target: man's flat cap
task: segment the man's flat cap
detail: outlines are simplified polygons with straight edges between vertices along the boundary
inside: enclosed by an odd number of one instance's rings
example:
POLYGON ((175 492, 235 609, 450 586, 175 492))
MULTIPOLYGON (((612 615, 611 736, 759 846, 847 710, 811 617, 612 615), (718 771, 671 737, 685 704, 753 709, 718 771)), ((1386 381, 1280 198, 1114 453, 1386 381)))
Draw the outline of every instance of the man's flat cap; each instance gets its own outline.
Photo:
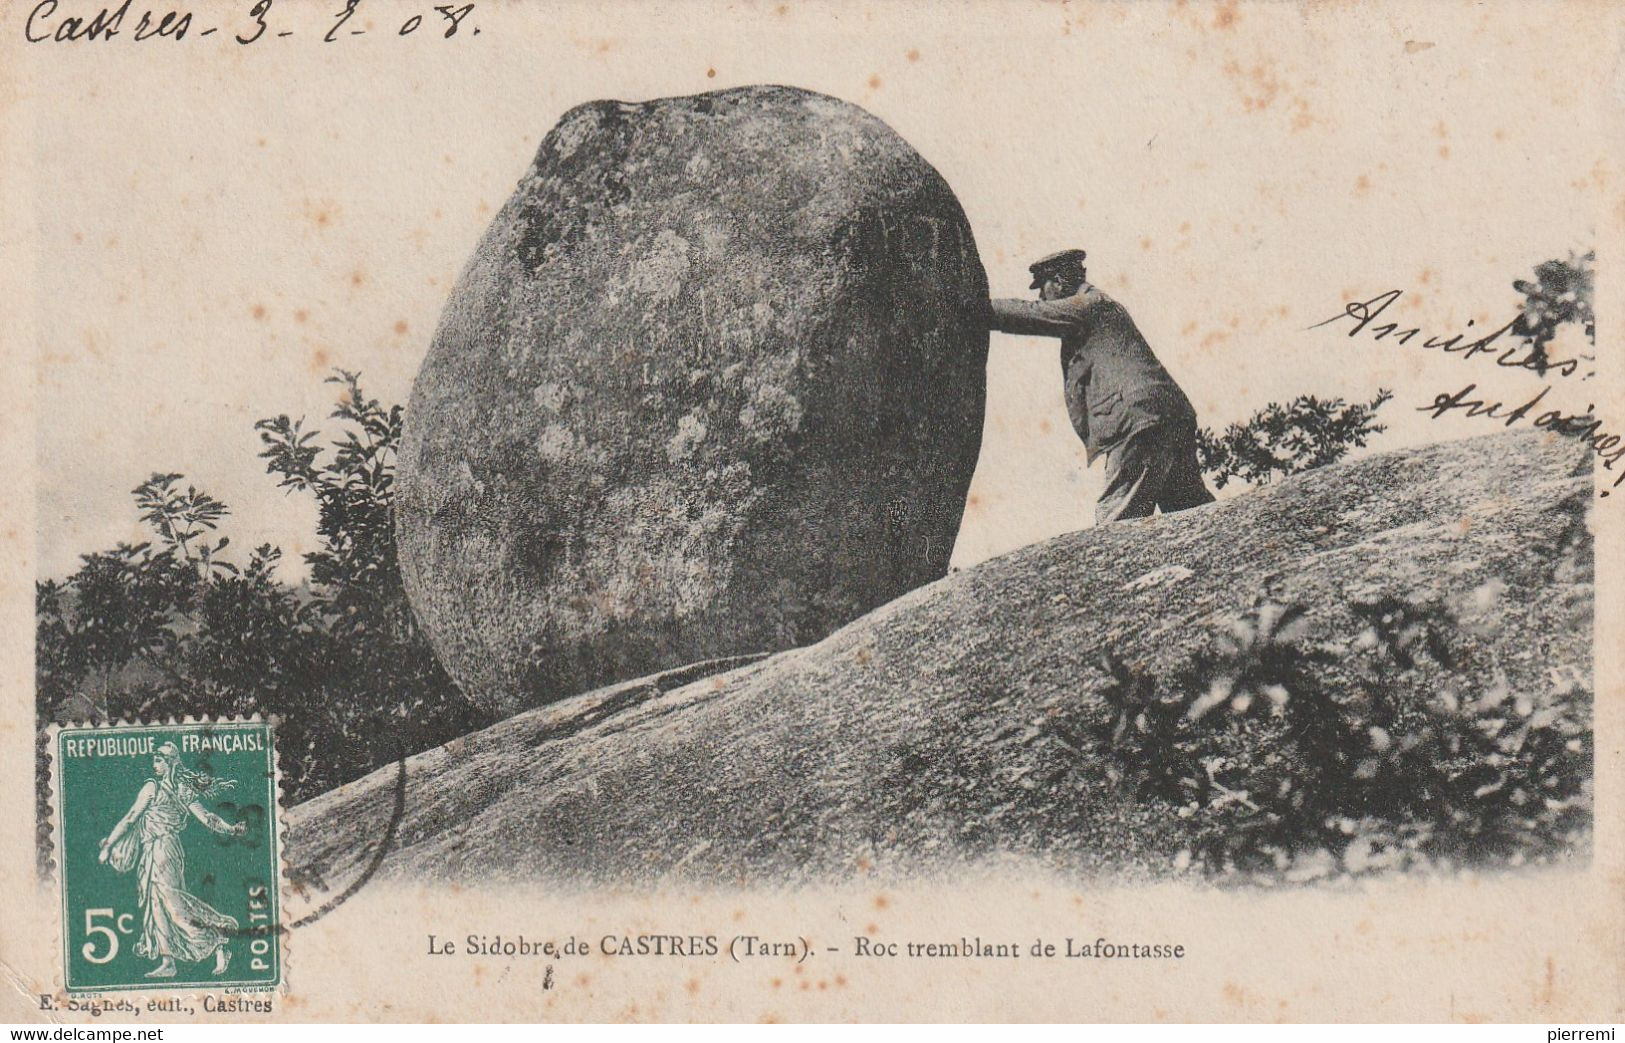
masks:
POLYGON ((1039 259, 1028 267, 1033 276, 1033 282, 1030 288, 1037 289, 1042 287, 1045 275, 1054 270, 1074 265, 1081 265, 1086 258, 1086 251, 1074 248, 1056 252, 1039 259))

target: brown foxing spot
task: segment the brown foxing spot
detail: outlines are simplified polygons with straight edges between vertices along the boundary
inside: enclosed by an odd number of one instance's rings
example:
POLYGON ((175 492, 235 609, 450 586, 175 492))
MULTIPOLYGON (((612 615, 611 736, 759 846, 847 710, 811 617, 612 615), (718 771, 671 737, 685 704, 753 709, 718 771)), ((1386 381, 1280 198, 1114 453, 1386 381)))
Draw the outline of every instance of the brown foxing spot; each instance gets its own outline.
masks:
POLYGON ((310 359, 309 368, 315 372, 322 372, 329 368, 330 364, 330 358, 328 352, 322 348, 317 348, 312 353, 310 359))
POLYGON ((255 304, 251 310, 251 316, 257 320, 265 320, 267 316, 267 310, 263 304, 255 304))
POLYGON ((715 78, 717 74, 716 68, 708 68, 706 72, 707 78, 715 78))
POLYGON ((395 322, 393 326, 394 332, 398 335, 404 335, 408 329, 408 323, 403 318, 395 322))
POLYGON ((1403 46, 1406 54, 1415 54, 1430 49, 1436 45, 1433 41, 1428 41, 1406 40, 1403 46))
POLYGON ((1225 30, 1231 29, 1240 19, 1237 0, 1230 0, 1230 2, 1221 5, 1215 15, 1213 23, 1214 27, 1225 30))
POLYGON ((302 308, 294 312, 294 317, 296 322, 303 323, 308 320, 308 312, 302 308))
POLYGON ((1448 159, 1450 156, 1450 150, 1448 146, 1439 146, 1438 153, 1441 159, 1448 159))
POLYGON ((889 904, 889 899, 883 894, 874 897, 873 903, 876 909, 881 910, 888 908, 889 904))
POLYGON ((868 923, 865 927, 865 934, 872 935, 878 931, 878 926, 874 923, 868 923))
POLYGON ((700 981, 696 978, 689 978, 685 984, 686 991, 691 995, 696 995, 700 989, 700 981))
POLYGON ((871 74, 867 81, 868 85, 871 89, 879 89, 882 85, 882 79, 876 74, 871 74))
POLYGON ((1370 189, 1371 183, 1368 175, 1362 173, 1356 178, 1355 185, 1355 193, 1358 195, 1365 195, 1370 189))
POLYGON ((782 987, 782 978, 775 978, 771 980, 771 986, 776 989, 782 987))
POLYGON ((906 53, 907 60, 911 62, 917 62, 920 58, 920 53, 917 49, 911 48, 906 53))
POLYGON ((349 282, 352 287, 360 287, 365 281, 365 274, 359 269, 353 269, 349 276, 349 282))

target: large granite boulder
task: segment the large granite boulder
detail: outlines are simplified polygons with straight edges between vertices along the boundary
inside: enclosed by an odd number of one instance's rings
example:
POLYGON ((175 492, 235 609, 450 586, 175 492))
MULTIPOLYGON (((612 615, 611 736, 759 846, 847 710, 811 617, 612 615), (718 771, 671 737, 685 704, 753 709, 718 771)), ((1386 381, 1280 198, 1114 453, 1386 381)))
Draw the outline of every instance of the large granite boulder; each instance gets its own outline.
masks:
POLYGON ((755 87, 644 103, 594 102, 570 110, 549 134, 456 285, 410 399, 399 463, 398 540, 408 594, 443 663, 472 699, 507 711, 695 660, 809 644, 857 616, 945 573, 980 444, 985 392, 986 278, 961 206, 938 173, 883 122, 849 103, 786 87, 755 87))

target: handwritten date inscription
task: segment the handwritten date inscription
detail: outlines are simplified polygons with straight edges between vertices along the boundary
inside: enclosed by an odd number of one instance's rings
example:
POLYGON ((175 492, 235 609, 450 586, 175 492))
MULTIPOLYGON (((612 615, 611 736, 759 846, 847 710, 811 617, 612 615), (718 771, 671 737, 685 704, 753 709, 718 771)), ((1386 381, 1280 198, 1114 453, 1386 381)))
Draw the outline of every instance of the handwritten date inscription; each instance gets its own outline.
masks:
MULTIPOLYGON (((62 0, 42 0, 33 7, 23 27, 27 43, 64 42, 108 42, 120 38, 139 43, 159 39, 177 41, 210 36, 226 28, 226 38, 246 47, 267 38, 285 38, 297 35, 321 38, 323 43, 334 43, 343 38, 366 35, 375 23, 357 18, 365 0, 341 0, 341 9, 319 21, 284 20, 275 8, 278 0, 255 0, 232 25, 201 25, 210 18, 187 9, 133 9, 133 0, 94 9, 75 10, 63 6, 62 0)), ((387 6, 393 17, 382 30, 400 37, 410 36, 422 29, 439 29, 441 38, 478 35, 481 31, 469 18, 477 5, 472 2, 460 4, 436 4, 417 13, 394 3, 387 6), (405 10, 410 13, 397 24, 392 20, 405 10)), ((311 5, 301 4, 295 9, 302 17, 311 14, 311 5)))

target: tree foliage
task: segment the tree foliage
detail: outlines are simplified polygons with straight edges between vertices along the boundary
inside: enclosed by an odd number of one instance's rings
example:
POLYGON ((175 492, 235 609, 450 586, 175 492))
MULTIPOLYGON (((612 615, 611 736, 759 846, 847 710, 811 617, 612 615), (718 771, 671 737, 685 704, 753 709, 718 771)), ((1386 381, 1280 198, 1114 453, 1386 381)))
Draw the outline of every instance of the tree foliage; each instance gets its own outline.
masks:
POLYGON ((257 423, 267 469, 289 493, 312 496, 318 509, 318 547, 304 556, 310 579, 296 588, 277 577, 282 550, 262 544, 243 561, 228 560, 229 538, 217 531, 230 514, 228 506, 173 473, 156 473, 132 491, 138 515, 152 531, 151 541, 86 555, 71 577, 37 583, 37 697, 40 722, 258 713, 276 718, 281 762, 290 799, 305 799, 411 752, 442 743, 488 723, 442 671, 415 623, 402 587, 391 516, 402 410, 367 397, 356 374, 340 371, 330 379, 342 392, 331 418, 339 423, 329 445, 302 421, 280 416, 257 423))
POLYGON ((1209 873, 1303 879, 1392 868, 1540 861, 1561 857, 1586 841, 1593 815, 1591 691, 1574 678, 1519 691, 1470 651, 1455 615, 1444 605, 1389 597, 1349 605, 1356 630, 1341 641, 1313 642, 1304 608, 1264 598, 1217 633, 1184 667, 1158 678, 1108 658, 1097 699, 1079 705, 1075 717, 1052 723, 1065 749, 1101 749, 1107 756, 1096 770, 1112 785, 1130 785, 1193 820, 1197 841, 1180 859, 1209 873), (1354 671, 1354 685, 1329 683, 1338 669, 1354 671))
POLYGON ((1198 431, 1198 457, 1201 468, 1220 489, 1233 479, 1256 485, 1268 484, 1275 476, 1287 476, 1335 462, 1386 428, 1375 420, 1377 411, 1393 397, 1385 388, 1367 403, 1349 403, 1340 398, 1323 399, 1313 395, 1301 395, 1285 405, 1271 403, 1242 423, 1229 425, 1220 435, 1205 427, 1198 431))
POLYGON ((1565 324, 1579 325, 1588 342, 1595 343, 1594 282, 1595 250, 1580 254, 1570 253, 1566 259, 1552 259, 1535 266, 1535 281, 1515 280, 1512 286, 1523 298, 1518 319, 1511 332, 1524 338, 1537 362, 1536 371, 1544 375, 1549 345, 1565 324))

